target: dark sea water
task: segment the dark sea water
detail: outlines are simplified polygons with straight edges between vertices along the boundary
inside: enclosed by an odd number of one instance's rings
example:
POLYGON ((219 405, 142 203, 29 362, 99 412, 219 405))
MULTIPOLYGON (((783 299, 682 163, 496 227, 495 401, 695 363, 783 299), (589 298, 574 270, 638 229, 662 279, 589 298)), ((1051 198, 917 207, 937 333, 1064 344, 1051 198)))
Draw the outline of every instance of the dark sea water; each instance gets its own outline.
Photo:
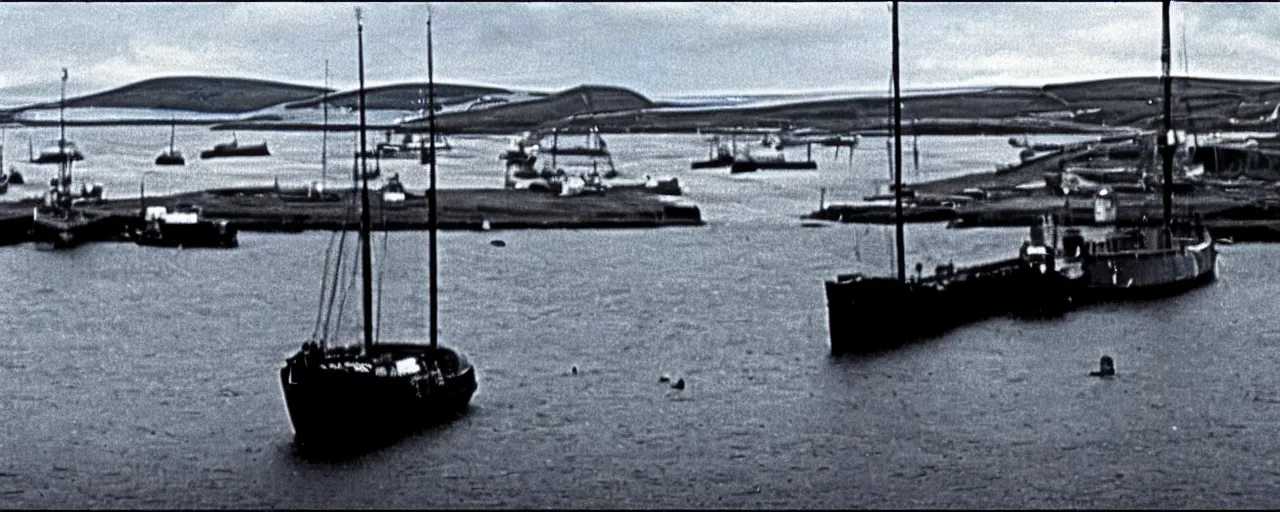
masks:
MULTIPOLYGON (((852 166, 823 159, 821 172, 728 176, 722 171, 685 171, 706 149, 694 137, 610 137, 624 175, 678 174, 709 223, 704 227, 649 230, 442 232, 440 318, 443 343, 466 351, 479 370, 480 386, 469 413, 456 421, 354 457, 321 461, 296 454, 275 371, 312 331, 328 233, 241 234, 241 248, 228 251, 174 250, 105 243, 54 253, 23 245, 0 248, 0 326, 0 508, 234 508, 989 507, 1275 507, 1279 501, 1280 321, 1274 314, 1280 290, 1280 249, 1269 245, 1223 246, 1218 282, 1169 300, 1089 308, 1049 322, 996 318, 878 357, 836 359, 829 357, 822 281, 848 271, 890 272, 890 229, 862 226, 802 228, 797 217, 817 206, 818 187, 840 200, 866 194, 886 174, 883 140, 865 140, 852 166), (1115 357, 1118 377, 1106 380, 1087 377, 1103 354, 1115 357), (664 373, 687 382, 683 391, 658 382, 664 373)), ((425 233, 374 235, 383 275, 383 339, 422 339, 425 335, 425 233)), ((1014 254, 1025 233, 1007 229, 947 230, 937 224, 907 227, 909 261, 970 263, 1014 254)), ((163 171, 172 190, 185 188, 180 171, 199 184, 268 184, 276 172, 308 180, 311 134, 265 134, 282 149, 269 172, 252 163, 220 163, 225 169, 163 171)), ((924 172, 946 174, 991 167, 1017 158, 1002 138, 922 138, 924 172)), ((451 186, 500 183, 496 155, 504 139, 458 140, 459 155, 442 161, 442 181, 451 186)), ((137 172, 98 165, 109 194, 136 186, 137 172)), ((94 139, 130 138, 104 129, 77 137, 92 160, 94 139)), ((350 303, 341 337, 356 340, 356 304, 350 303)), ((352 410, 377 422, 378 410, 352 410)), ((99 147, 100 158, 127 160, 99 147)))

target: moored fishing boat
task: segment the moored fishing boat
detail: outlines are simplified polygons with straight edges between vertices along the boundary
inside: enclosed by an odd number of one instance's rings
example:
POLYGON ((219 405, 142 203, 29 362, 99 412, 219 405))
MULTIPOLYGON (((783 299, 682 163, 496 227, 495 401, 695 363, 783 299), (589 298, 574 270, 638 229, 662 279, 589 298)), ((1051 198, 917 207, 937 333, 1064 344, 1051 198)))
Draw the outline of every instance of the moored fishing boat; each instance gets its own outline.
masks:
MULTIPOLYGON (((63 158, 57 161, 59 165, 58 176, 51 180, 49 190, 44 194, 42 203, 33 210, 31 237, 38 247, 50 247, 54 249, 65 249, 107 236, 110 232, 105 215, 89 212, 73 206, 77 198, 71 191, 73 158, 63 158)), ((63 67, 59 122, 60 140, 66 142, 64 113, 65 108, 66 84, 68 77, 67 69, 63 67)), ((92 188, 83 183, 79 199, 101 199, 102 187, 96 183, 92 188)))
POLYGON ((171 123, 171 135, 169 147, 155 158, 155 165, 174 166, 180 166, 185 165, 185 158, 181 152, 175 148, 176 130, 176 122, 171 123))

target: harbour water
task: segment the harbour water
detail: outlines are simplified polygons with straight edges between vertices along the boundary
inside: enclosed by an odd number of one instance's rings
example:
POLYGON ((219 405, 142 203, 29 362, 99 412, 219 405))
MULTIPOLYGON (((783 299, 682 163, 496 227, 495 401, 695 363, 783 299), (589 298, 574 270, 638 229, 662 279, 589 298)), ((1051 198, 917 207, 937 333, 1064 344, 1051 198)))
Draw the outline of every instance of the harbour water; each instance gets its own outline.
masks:
MULTIPOLYGON (((481 385, 467 416, 389 446, 344 460, 312 460, 295 452, 275 369, 312 332, 328 233, 240 234, 240 248, 229 251, 174 250, 100 243, 65 252, 36 251, 30 244, 0 248, 0 319, 7 328, 0 347, 0 508, 217 508, 770 507, 1273 507, 1280 484, 1280 426, 1280 326, 1273 300, 1280 292, 1280 249, 1269 245, 1223 246, 1218 282, 1175 298, 1138 304, 1099 306, 1042 322, 994 318, 894 352, 863 358, 829 358, 822 281, 844 271, 891 272, 891 228, 848 225, 803 229, 797 217, 816 208, 820 186, 835 200, 867 195, 886 174, 884 139, 865 138, 852 167, 815 149, 822 171, 728 176, 727 171, 687 171, 707 147, 692 136, 608 136, 623 175, 676 174, 702 209, 707 226, 656 230, 451 232, 441 233, 441 328, 443 341, 466 352, 478 367, 481 385), (1116 358, 1117 378, 1088 378, 1103 354, 1116 358), (684 391, 658 381, 663 373, 686 380, 684 391)), ((384 340, 425 337, 425 233, 374 236, 381 272, 384 340)), ((157 188, 270 183, 274 174, 303 182, 317 171, 318 134, 266 134, 277 157, 212 164, 228 168, 165 170, 157 188)), ((1026 232, 1020 229, 947 230, 937 224, 907 226, 908 264, 968 263, 1013 255, 1026 232)), ((925 137, 922 167, 939 175, 993 167, 1018 158, 1002 137, 925 137)), ((454 140, 459 156, 441 157, 442 186, 499 186, 501 137, 454 140)), ((115 171, 92 138, 127 140, 132 129, 154 132, 158 152, 168 127, 90 129, 74 137, 91 160, 102 155, 97 181, 115 180, 107 194, 136 190, 136 175, 155 153, 142 150, 133 171, 115 171)), ((344 337, 355 341, 355 302, 347 303, 344 337)), ((410 188, 421 187, 420 166, 402 162, 410 188)), ((352 410, 377 422, 380 410, 352 410)), ((262 134, 240 133, 241 142, 256 142, 262 134)), ((210 145, 226 134, 203 133, 210 145)))

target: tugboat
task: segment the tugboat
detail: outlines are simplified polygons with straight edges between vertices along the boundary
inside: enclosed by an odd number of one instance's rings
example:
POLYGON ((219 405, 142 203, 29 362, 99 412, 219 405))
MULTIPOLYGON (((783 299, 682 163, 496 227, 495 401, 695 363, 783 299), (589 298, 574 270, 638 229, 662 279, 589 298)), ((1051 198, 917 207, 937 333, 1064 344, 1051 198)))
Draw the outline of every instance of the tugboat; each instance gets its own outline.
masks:
POLYGON ((143 225, 131 233, 136 245, 149 246, 191 248, 238 248, 238 230, 226 220, 213 220, 204 218, 202 208, 193 204, 179 204, 171 211, 164 206, 146 206, 145 183, 140 183, 140 200, 143 225))
POLYGON ((149 207, 144 210, 144 226, 135 234, 135 244, 149 246, 193 248, 234 248, 238 246, 237 229, 225 220, 212 220, 204 219, 200 207, 193 205, 180 205, 172 212, 161 206, 149 207))
MULTIPOLYGON (((363 290, 363 345, 347 347, 328 346, 327 325, 309 340, 278 370, 284 399, 298 445, 307 449, 336 449, 351 448, 373 439, 393 438, 424 424, 448 418, 466 410, 477 387, 475 369, 462 353, 438 343, 437 314, 436 201, 435 161, 430 162, 429 214, 430 344, 374 342, 374 328, 370 232, 371 222, 368 178, 361 178, 360 258, 363 290), (369 421, 368 415, 352 413, 359 410, 376 411, 377 421, 369 421)), ((360 73, 361 146, 365 145, 365 94, 363 64, 363 25, 357 8, 360 73)), ((430 16, 428 22, 428 64, 430 97, 434 101, 430 16)), ((428 115, 431 132, 435 132, 435 116, 433 110, 428 115)), ((361 163, 367 167, 367 158, 361 163)))
POLYGON ((917 264, 915 277, 909 280, 906 274, 904 241, 901 130, 901 95, 899 86, 898 31, 898 2, 892 4, 893 83, 894 111, 893 151, 897 278, 845 274, 825 283, 831 355, 871 353, 893 348, 908 342, 936 336, 955 327, 994 315, 1016 313, 1037 316, 1060 315, 1069 305, 1064 278, 1056 270, 1053 250, 1046 245, 1045 234, 1040 226, 1033 227, 1031 240, 1026 243, 1018 257, 971 267, 958 268, 950 264, 937 267, 933 276, 924 277, 922 265, 917 264))
POLYGON ((155 158, 155 165, 164 165, 168 166, 172 165, 181 166, 185 165, 185 159, 181 152, 175 149, 176 127, 176 121, 171 124, 171 137, 168 150, 163 152, 155 158))
POLYGON ((227 157, 247 157, 270 156, 266 141, 258 144, 239 145, 234 131, 233 133, 233 141, 225 143, 216 144, 212 149, 201 152, 200 159, 205 159, 227 157))

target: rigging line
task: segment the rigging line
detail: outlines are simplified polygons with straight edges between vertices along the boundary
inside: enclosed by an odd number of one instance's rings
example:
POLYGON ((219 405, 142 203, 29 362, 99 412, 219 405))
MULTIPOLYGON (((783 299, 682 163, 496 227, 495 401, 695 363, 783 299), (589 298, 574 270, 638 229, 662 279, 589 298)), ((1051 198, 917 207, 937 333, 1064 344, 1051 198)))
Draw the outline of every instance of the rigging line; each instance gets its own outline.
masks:
MULTIPOLYGON (((360 265, 354 264, 351 267, 351 274, 347 286, 342 295, 338 305, 337 323, 334 331, 336 336, 341 334, 341 327, 344 317, 345 305, 355 286, 358 281, 357 276, 359 273, 360 265)), ((356 254, 352 257, 359 261, 361 255, 355 247, 356 254)))
POLYGON ((385 206, 380 203, 379 207, 383 234, 382 252, 378 259, 378 271, 376 291, 376 314, 375 333, 374 338, 376 342, 380 342, 380 334, 382 323, 382 303, 383 277, 385 273, 385 266, 388 255, 388 241, 389 231, 387 228, 385 206))
POLYGON ((335 230, 330 237, 326 249, 319 295, 317 306, 316 318, 312 334, 310 339, 316 339, 319 334, 322 320, 323 320, 325 308, 325 298, 328 286, 328 281, 333 250, 338 234, 335 230))
MULTIPOLYGON (((342 272, 341 259, 345 252, 342 248, 348 232, 347 222, 351 219, 356 199, 355 195, 358 190, 358 183, 357 174, 359 170, 357 157, 359 149, 358 145, 353 140, 352 191, 348 196, 347 206, 342 218, 342 224, 340 228, 342 235, 339 253, 339 265, 335 268, 336 282, 346 283, 345 276, 342 272)), ((342 288, 343 294, 337 299, 340 306, 345 303, 348 287, 341 284, 336 284, 331 294, 329 308, 329 317, 326 318, 325 329, 327 334, 331 321, 336 291, 342 288)), ((340 335, 339 330, 341 323, 341 306, 338 313, 339 317, 334 328, 335 337, 340 335)))
MULTIPOLYGON (((333 270, 334 274, 334 279, 333 286, 330 290, 330 295, 325 318, 324 323, 322 339, 328 339, 329 326, 333 324, 332 317, 337 291, 343 287, 344 280, 343 279, 344 275, 342 271, 343 256, 345 253, 345 249, 347 234, 345 223, 341 228, 336 263, 333 270)), ((354 196, 349 196, 346 210, 343 217, 344 222, 351 217, 351 213, 354 207, 354 196)), ((339 333, 335 327, 334 334, 339 333)))

